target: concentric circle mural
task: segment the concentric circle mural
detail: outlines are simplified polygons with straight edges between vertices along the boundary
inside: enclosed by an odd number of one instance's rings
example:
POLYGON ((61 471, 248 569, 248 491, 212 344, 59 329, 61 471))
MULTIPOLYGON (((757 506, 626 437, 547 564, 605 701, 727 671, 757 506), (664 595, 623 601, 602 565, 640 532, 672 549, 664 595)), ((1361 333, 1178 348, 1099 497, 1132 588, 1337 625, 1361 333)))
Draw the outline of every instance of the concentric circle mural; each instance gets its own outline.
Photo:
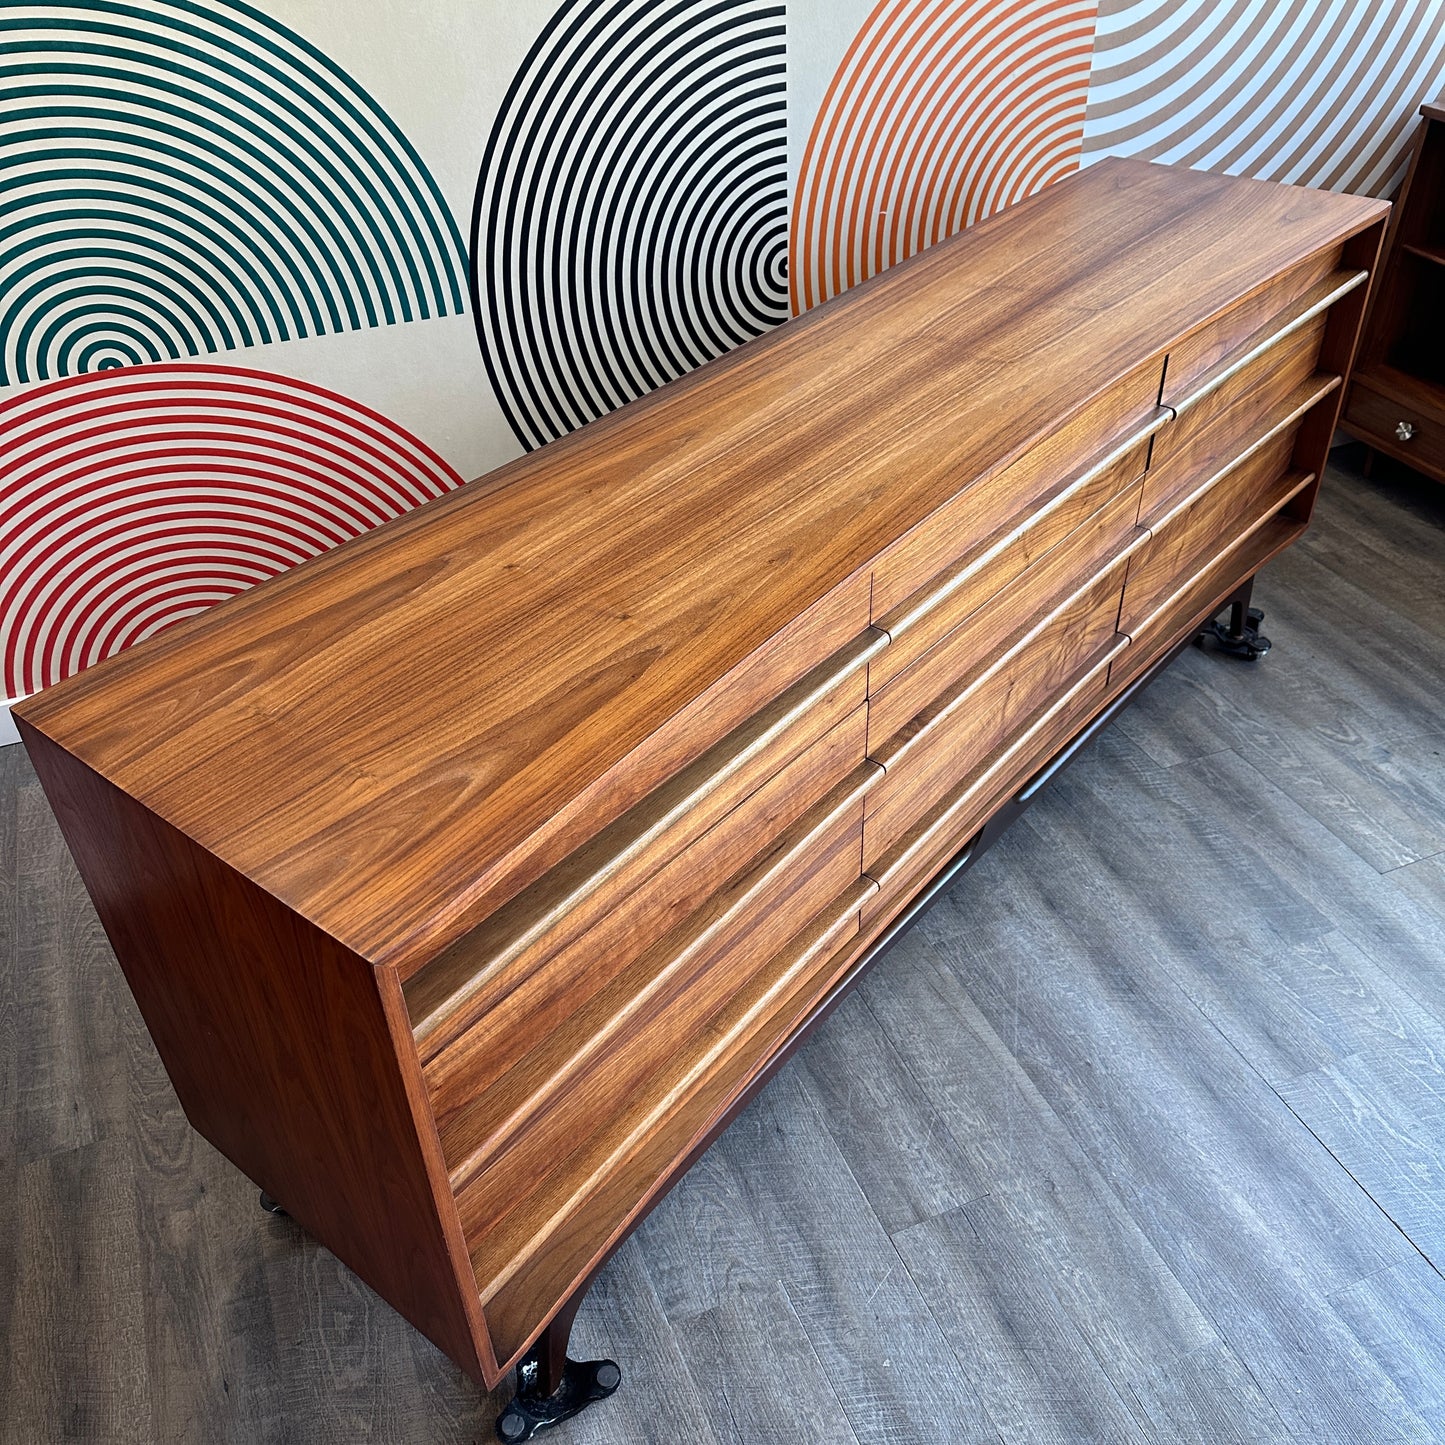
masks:
POLYGON ((573 0, 558 7, 511 83, 485 150, 474 207, 471 253, 474 315, 486 363, 507 419, 524 447, 534 448, 671 379, 783 320, 787 314, 787 182, 784 8, 748 0, 659 4, 636 0, 573 0))
POLYGON ((1092 0, 881 0, 858 33, 824 96, 801 162, 791 218, 792 306, 799 313, 945 237, 1013 203, 1078 167, 1096 11, 1092 0))
POLYGON ((238 0, 25 1, 0 6, 0 353, 0 384, 28 382, 456 313, 464 306, 462 239, 428 172, 400 131, 361 88, 325 56, 276 21, 238 0))
POLYGON ((1401 177, 1419 100, 1436 94, 1445 68, 1445 20, 1439 0, 1324 0, 1308 5, 1263 5, 1251 0, 1102 0, 1084 140, 1086 157, 1122 154, 1273 180, 1372 195, 1386 195, 1401 177))
POLYGON ((125 369, 18 390, 0 403, 0 634, 4 647, 0 695, 22 696, 109 655, 218 600, 458 486, 462 480, 439 456, 384 416, 320 387, 259 371, 194 364, 125 369))

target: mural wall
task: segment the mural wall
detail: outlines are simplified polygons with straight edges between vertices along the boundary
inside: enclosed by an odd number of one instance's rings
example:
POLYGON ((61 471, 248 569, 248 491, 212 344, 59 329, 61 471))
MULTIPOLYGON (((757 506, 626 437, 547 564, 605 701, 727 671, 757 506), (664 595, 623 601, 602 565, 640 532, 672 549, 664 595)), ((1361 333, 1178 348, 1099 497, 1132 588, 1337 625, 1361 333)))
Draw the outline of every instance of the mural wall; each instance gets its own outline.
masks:
POLYGON ((506 7, 440 0, 418 7, 360 7, 331 0, 0 0, 0 700, 24 695, 592 419, 1110 152, 1332 188, 1386 194, 1398 180, 1418 103, 1445 88, 1445 0, 858 0, 510 0, 506 7))

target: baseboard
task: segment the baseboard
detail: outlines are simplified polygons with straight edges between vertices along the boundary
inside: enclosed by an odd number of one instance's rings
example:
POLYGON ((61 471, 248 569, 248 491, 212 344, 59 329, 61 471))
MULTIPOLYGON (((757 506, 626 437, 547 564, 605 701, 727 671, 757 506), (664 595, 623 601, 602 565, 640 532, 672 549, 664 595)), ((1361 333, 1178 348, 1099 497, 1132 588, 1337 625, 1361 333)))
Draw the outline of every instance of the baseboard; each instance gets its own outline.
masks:
POLYGON ((16 725, 10 711, 12 705, 22 700, 21 698, 14 698, 0 701, 0 747, 20 742, 20 737, 16 725))

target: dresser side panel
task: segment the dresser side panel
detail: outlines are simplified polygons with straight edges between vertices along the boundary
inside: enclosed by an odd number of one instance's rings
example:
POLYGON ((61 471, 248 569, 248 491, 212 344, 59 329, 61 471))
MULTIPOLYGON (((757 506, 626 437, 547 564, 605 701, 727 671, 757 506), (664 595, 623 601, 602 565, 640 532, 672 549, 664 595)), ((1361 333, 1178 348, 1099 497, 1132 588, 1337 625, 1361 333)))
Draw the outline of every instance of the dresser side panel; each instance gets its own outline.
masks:
POLYGON ((185 1113, 193 1126, 342 1261, 472 1376, 490 1386, 498 1379, 451 1196, 394 975, 373 968, 180 833, 22 720, 24 743, 185 1113))

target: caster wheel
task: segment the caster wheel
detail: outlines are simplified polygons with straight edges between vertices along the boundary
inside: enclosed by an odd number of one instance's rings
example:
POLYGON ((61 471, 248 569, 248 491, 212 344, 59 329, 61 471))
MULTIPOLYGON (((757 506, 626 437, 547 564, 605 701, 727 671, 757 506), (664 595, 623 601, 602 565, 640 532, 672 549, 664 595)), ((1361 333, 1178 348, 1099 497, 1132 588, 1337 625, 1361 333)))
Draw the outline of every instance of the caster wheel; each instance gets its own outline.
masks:
POLYGON ((285 1218, 289 1216, 284 1207, 268 1194, 262 1190, 259 1197, 259 1202, 261 1209, 272 1215, 285 1218))
MULTIPOLYGON (((524 1385, 496 1421, 496 1435, 506 1445, 517 1445, 555 1427, 593 1403, 606 1398, 616 1391, 621 1382, 621 1370, 612 1360, 575 1361, 568 1358, 562 1383, 554 1395, 542 1397, 524 1385)), ((518 1378, 524 1382, 529 1376, 525 1359, 518 1378)))

